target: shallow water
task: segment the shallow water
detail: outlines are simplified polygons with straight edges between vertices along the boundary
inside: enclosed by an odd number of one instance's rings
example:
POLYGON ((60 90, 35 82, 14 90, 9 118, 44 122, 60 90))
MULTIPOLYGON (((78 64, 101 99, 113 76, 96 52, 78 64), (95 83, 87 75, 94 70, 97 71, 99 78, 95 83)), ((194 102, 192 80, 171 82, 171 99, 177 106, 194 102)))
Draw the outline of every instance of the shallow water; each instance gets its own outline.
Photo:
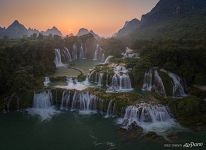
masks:
MULTIPOLYGON (((106 119, 99 115, 79 115, 79 113, 69 112, 64 112, 57 114, 50 119, 46 121, 42 121, 38 117, 29 115, 25 112, 14 112, 12 113, 4 114, 0 114, 0 149, 5 150, 69 150, 110 150, 114 149, 119 150, 131 150, 135 149, 146 150, 156 149, 158 150, 165 149, 164 144, 169 142, 160 142, 148 140, 141 138, 129 138, 123 134, 119 134, 119 126, 115 124, 115 119, 106 119)), ((187 137, 187 139, 181 139, 179 142, 183 143, 192 141, 197 142, 205 142, 204 133, 198 134, 191 133, 182 133, 179 137, 187 137)))

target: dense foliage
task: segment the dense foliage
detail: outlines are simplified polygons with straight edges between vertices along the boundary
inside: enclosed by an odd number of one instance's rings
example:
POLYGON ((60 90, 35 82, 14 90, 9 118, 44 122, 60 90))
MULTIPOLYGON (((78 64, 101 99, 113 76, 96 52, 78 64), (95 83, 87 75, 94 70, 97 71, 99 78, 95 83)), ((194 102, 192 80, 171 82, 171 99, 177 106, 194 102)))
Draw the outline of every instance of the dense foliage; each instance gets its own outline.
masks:
POLYGON ((206 49, 205 51, 206 44, 204 40, 200 41, 190 40, 181 40, 175 41, 169 40, 165 40, 163 41, 135 41, 137 42, 133 45, 134 49, 136 47, 141 53, 141 58, 137 64, 136 67, 135 76, 139 76, 141 70, 145 70, 152 67, 157 67, 166 69, 179 75, 184 79, 186 80, 187 85, 197 84, 200 85, 205 85, 206 83, 205 74, 206 76, 206 64, 204 63, 206 59, 206 49))

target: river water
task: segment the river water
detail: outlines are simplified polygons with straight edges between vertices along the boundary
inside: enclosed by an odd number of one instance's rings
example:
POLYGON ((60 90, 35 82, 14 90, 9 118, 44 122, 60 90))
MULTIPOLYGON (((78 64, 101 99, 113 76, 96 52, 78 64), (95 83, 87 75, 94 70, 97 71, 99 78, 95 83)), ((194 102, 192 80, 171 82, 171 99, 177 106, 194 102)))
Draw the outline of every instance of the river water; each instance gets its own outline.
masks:
MULTIPOLYGON (((106 119, 100 115, 80 115, 74 112, 63 112, 59 113, 55 116, 49 120, 43 121, 36 116, 32 116, 25 112, 11 112, 13 113, 0 114, 0 149, 3 150, 114 150, 161 150, 166 148, 165 145, 170 142, 166 141, 161 142, 157 140, 154 141, 139 137, 131 138, 124 133, 121 133, 118 125, 115 123, 116 119, 112 118, 106 119)), ((186 142, 205 142, 205 133, 200 133, 196 134, 191 132, 180 133, 179 135, 181 139, 177 142, 183 144, 186 142)), ((170 149, 176 149, 175 147, 170 149)), ((196 148, 199 150, 200 147, 196 148)))

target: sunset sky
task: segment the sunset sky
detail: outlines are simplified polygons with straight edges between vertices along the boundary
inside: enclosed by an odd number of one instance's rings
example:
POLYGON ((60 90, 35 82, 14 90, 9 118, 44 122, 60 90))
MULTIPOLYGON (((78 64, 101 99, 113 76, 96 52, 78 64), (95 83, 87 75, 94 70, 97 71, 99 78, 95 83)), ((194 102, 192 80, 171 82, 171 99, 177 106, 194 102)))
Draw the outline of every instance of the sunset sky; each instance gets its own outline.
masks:
POLYGON ((35 28, 39 30, 45 30, 54 26, 61 30, 64 35, 71 33, 76 34, 79 29, 83 27, 93 31, 102 36, 110 36, 117 31, 124 25, 125 21, 130 20, 136 18, 140 19, 142 14, 144 14, 151 10, 159 0, 0 0, 0 27, 4 26, 6 27, 10 24, 16 19, 27 27, 35 28))

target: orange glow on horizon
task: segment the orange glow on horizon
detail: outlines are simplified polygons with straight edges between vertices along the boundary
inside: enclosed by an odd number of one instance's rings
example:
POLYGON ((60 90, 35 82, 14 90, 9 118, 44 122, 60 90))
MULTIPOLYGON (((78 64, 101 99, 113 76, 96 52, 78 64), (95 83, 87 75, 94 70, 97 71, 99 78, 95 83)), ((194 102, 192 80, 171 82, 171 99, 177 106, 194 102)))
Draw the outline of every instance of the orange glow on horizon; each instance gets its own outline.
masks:
POLYGON ((144 14, 150 10, 151 10, 158 1, 159 0, 150 0, 149 2, 146 0, 89 0, 27 0, 0 0, 0 13, 4 15, 0 15, 0 26, 7 26, 17 19, 21 23, 28 27, 37 29, 43 31, 54 26, 58 28, 64 35, 67 35, 73 33, 75 36, 80 28, 85 28, 89 30, 92 30, 96 33, 102 36, 112 36, 116 32, 124 25, 125 21, 130 20, 136 18, 140 19, 142 14, 144 14))

